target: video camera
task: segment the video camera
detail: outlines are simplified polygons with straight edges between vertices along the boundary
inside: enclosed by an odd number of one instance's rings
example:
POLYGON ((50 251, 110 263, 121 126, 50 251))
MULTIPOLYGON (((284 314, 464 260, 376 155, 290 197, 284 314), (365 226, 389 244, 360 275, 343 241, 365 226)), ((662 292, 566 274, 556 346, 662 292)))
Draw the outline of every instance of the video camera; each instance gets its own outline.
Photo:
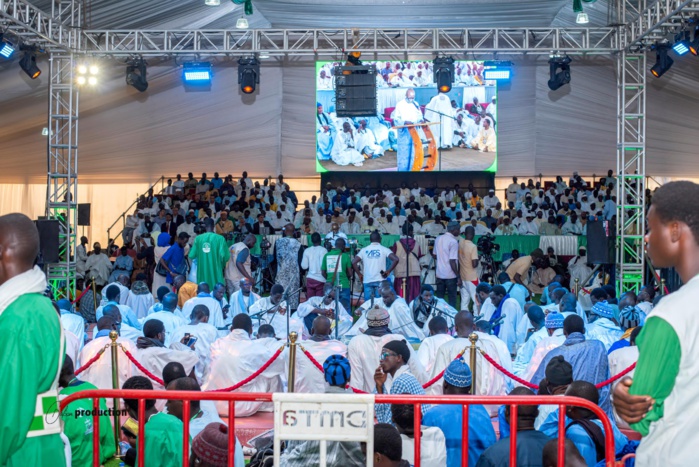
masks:
POLYGON ((493 236, 489 234, 480 237, 477 242, 477 249, 485 255, 492 255, 493 252, 500 250, 500 245, 496 244, 493 236))

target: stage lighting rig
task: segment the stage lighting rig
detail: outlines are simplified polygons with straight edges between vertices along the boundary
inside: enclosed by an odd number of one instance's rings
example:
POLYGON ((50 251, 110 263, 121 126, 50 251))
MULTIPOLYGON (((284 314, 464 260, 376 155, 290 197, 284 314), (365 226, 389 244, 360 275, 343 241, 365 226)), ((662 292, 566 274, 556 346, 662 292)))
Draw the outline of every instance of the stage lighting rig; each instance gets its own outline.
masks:
POLYGON ((454 79, 454 57, 436 57, 433 61, 433 79, 440 93, 446 93, 451 90, 454 79))
POLYGON ((549 61, 550 71, 550 78, 548 81, 548 86, 550 90, 554 91, 566 84, 570 83, 571 77, 570 64, 572 61, 571 57, 554 55, 550 57, 549 61))
POLYGON ((187 62, 183 64, 183 79, 186 84, 210 84, 213 76, 212 70, 212 66, 210 62, 187 62))
POLYGON ((35 79, 39 77, 41 73, 41 71, 36 64, 36 48, 32 46, 22 46, 20 50, 24 52, 19 62, 20 67, 31 79, 35 79))
POLYGON ((486 80, 506 81, 511 79, 512 75, 512 69, 513 65, 511 61, 506 61, 495 60, 491 61, 485 61, 484 64, 483 78, 486 80))
POLYGON ((668 54, 669 48, 670 50, 670 45, 666 43, 655 43, 657 44, 653 47, 656 51, 656 62, 650 70, 651 74, 657 78, 659 78, 672 67, 674 61, 668 54))
POLYGON ((147 65, 143 58, 137 58, 129 61, 126 71, 126 81, 127 85, 132 86, 140 92, 144 92, 148 89, 147 72, 147 65))
POLYGON ((672 47, 673 51, 679 56, 685 55, 690 50, 689 29, 682 31, 675 36, 675 42, 672 47))
POLYGON ((99 67, 95 64, 86 63, 82 63, 77 65, 75 69, 76 75, 76 84, 80 86, 88 85, 92 86, 96 85, 98 81, 99 67))
POLYGON ((238 60, 238 81, 241 91, 246 94, 251 94, 256 90, 256 86, 259 82, 260 69, 258 60, 254 57, 245 57, 238 60))
POLYGON ((17 47, 16 42, 11 40, 6 34, 0 33, 0 57, 5 59, 9 59, 14 53, 17 47))

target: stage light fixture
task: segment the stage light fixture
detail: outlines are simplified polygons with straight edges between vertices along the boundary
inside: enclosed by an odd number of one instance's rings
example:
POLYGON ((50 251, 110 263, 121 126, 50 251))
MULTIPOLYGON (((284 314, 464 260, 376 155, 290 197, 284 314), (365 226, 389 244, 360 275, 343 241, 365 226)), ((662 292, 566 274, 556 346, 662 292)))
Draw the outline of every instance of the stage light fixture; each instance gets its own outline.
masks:
POLYGON ((220 4, 220 0, 205 0, 205 5, 210 6, 219 6, 220 4))
POLYGON ((684 30, 677 34, 675 38, 675 42, 672 46, 673 51, 680 56, 685 55, 690 49, 689 30, 684 30))
POLYGON ((485 61, 484 64, 483 78, 486 80, 494 80, 503 81, 511 79, 512 75, 512 65, 513 65, 511 61, 499 61, 495 60, 493 61, 485 61))
POLYGON ((17 47, 11 42, 2 34, 0 34, 0 56, 8 60, 14 53, 17 47))
POLYGON ((259 85, 259 63, 256 58, 252 57, 238 59, 238 81, 242 92, 246 94, 250 94, 254 92, 258 83, 259 85))
POLYGON ((98 80, 97 76, 99 73, 99 68, 96 64, 92 63, 80 63, 75 67, 76 77, 76 84, 80 86, 87 85, 93 86, 97 84, 98 80))
POLYGON ((696 56, 699 55, 699 26, 694 27, 694 35, 692 40, 689 46, 689 52, 696 56))
POLYGON ((446 93, 450 91, 454 80, 454 61, 453 57, 436 57, 433 61, 433 80, 436 84, 437 88, 440 93, 446 93))
POLYGON ((212 71, 212 66, 210 62, 188 62, 183 64, 183 78, 185 83, 192 84, 206 84, 211 82, 213 74, 212 71))
POLYGON ((583 12, 579 12, 577 15, 576 19, 576 23, 579 24, 588 24, 589 22, 589 18, 587 14, 583 12))
POLYGON ((36 53, 33 48, 25 50, 22 57, 19 62, 20 67, 31 79, 35 79, 39 77, 41 73, 41 71, 36 64, 36 53))
POLYGON ((140 92, 144 92, 148 89, 147 72, 147 64, 142 58, 138 58, 131 61, 126 70, 126 81, 127 85, 132 86, 140 92))
POLYGON ((656 54, 656 62, 653 66, 650 71, 653 76, 659 78, 672 67, 674 61, 668 54, 670 46, 667 44, 655 44, 656 54))
POLYGON ((550 90, 554 91, 566 84, 570 83, 571 77, 570 64, 572 60, 570 57, 566 56, 562 57, 558 56, 553 56, 549 58, 550 74, 550 78, 548 81, 548 86, 550 90))
POLYGON ((249 24, 247 19, 243 17, 242 17, 238 19, 236 23, 236 28, 239 29, 247 29, 249 28, 249 24))

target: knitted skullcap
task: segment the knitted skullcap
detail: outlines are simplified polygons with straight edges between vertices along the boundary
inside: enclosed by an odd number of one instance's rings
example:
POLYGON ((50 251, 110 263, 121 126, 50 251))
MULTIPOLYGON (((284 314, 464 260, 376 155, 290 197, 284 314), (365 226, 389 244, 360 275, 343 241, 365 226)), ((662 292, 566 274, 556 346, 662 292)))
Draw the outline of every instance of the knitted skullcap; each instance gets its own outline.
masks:
POLYGON ((192 451, 201 460, 215 466, 227 466, 228 454, 228 427, 221 423, 210 423, 195 437, 192 443, 192 451))
POLYGON ((563 328, 563 324, 564 318, 562 314, 555 311, 548 314, 545 319, 545 325, 546 329, 556 329, 563 328))
POLYGON ((375 327, 386 326, 389 324, 390 316, 386 309, 380 308, 378 305, 368 311, 367 316, 367 323, 369 327, 375 327))
POLYGON ((451 362, 446 369, 444 376, 445 381, 452 386, 463 388, 470 387, 472 384, 472 374, 470 368, 462 358, 460 358, 451 362))
POLYGON ((592 308, 591 313, 599 316, 603 318, 611 319, 614 318, 614 311, 612 307, 605 301, 603 302, 597 302, 592 308))
POLYGON ((641 312, 637 307, 633 306, 628 306, 620 311, 620 326, 624 329, 630 329, 639 326, 641 322, 641 312))

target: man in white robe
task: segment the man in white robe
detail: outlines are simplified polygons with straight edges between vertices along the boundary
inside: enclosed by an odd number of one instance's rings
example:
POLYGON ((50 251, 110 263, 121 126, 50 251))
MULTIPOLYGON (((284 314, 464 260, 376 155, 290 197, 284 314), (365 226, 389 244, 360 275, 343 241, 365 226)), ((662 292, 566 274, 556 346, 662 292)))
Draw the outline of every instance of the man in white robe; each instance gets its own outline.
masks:
POLYGON ((242 278, 239 282, 239 289, 231 295, 229 301, 230 309, 228 314, 224 321, 228 328, 232 323, 233 318, 239 314, 243 313, 247 314, 250 307, 261 298, 259 295, 252 291, 252 282, 246 278, 242 278))
POLYGON ((316 131, 317 159, 321 161, 326 160, 330 160, 335 140, 337 135, 337 131, 333 119, 327 114, 323 112, 323 106, 317 102, 316 131))
POLYGON ((104 286, 102 290, 102 297, 99 305, 105 305, 108 301, 105 293, 107 289, 113 285, 118 286, 120 293, 118 303, 122 305, 126 305, 128 301, 130 289, 127 286, 129 282, 129 278, 126 274, 122 274, 118 276, 116 281, 111 283, 104 286))
POLYGON ((80 239, 80 244, 76 248, 75 252, 76 268, 77 273, 84 276, 86 269, 86 262, 88 258, 86 247, 88 243, 88 239, 83 236, 80 239))
POLYGON ((500 285, 496 285, 491 290, 489 299, 485 301, 481 308, 481 315, 480 319, 490 321, 494 328, 494 333, 505 343, 507 348, 511 354, 515 354, 518 347, 521 343, 517 341, 517 325, 524 314, 522 309, 516 299, 509 297, 504 287, 500 285), (500 322, 498 330, 498 322, 500 322))
POLYGON ((97 286, 103 286, 107 283, 112 270, 113 266, 107 255, 102 251, 99 243, 95 243, 93 246, 93 252, 87 259, 85 264, 86 280, 90 281, 93 277, 97 286))
POLYGON ((575 285, 575 279, 578 279, 578 286, 581 288, 585 286, 584 281, 589 277, 593 270, 587 265, 588 262, 585 247, 580 247, 579 250, 578 255, 569 260, 568 267, 571 277, 571 285, 575 285))
POLYGON ((448 95, 440 92, 430 100, 425 109, 425 120, 432 122, 440 122, 439 128, 433 128, 433 134, 436 134, 437 146, 441 148, 451 148, 453 142, 455 115, 454 109, 452 108, 450 99, 448 95))
POLYGON ((163 309, 160 311, 152 313, 146 317, 143 322, 144 326, 149 321, 155 319, 163 323, 165 330, 164 346, 169 347, 172 342, 177 342, 180 340, 173 340, 173 332, 178 328, 186 324, 186 320, 175 314, 178 299, 176 294, 172 293, 168 293, 163 299, 162 303, 163 309))
POLYGON ((432 319, 437 316, 442 316, 447 322, 448 329, 453 329, 454 325, 454 320, 457 310, 449 305, 444 299, 436 297, 433 287, 428 285, 423 285, 419 296, 414 299, 409 305, 410 312, 417 325, 420 326, 425 336, 431 335, 429 324, 432 319))
POLYGON ((211 296, 209 287, 207 283, 202 282, 198 286, 196 297, 191 298, 185 302, 182 308, 182 316, 187 320, 191 320, 191 313, 194 307, 200 304, 205 305, 210 312, 209 323, 221 331, 226 331, 226 325, 223 318, 223 313, 219 302, 211 296))
MULTIPOLYGON (((336 293, 332 284, 326 283, 324 287, 324 296, 320 297, 312 297, 300 304, 296 312, 292 314, 291 318, 300 320, 304 322, 304 335, 311 336, 311 325, 315 322, 315 318, 319 316, 325 316, 331 321, 332 335, 335 336, 335 326, 336 304, 335 297, 336 293)), ((342 337, 352 327, 353 319, 338 299, 339 312, 337 312, 338 322, 338 337, 342 337)))
MULTIPOLYGON (((119 330, 116 322, 111 316, 103 316, 97 323, 96 332, 92 340, 83 347, 76 362, 76 367, 83 365, 93 358, 105 348, 103 355, 80 374, 80 380, 88 382, 100 389, 113 389, 111 357, 109 345, 111 345, 110 332, 119 330)), ((119 389, 125 380, 137 374, 136 369, 128 358, 119 349, 118 368, 117 372, 118 380, 119 389)), ((121 336, 115 341, 135 356, 136 350, 135 343, 121 336)), ((106 399, 107 407, 113 407, 112 399, 106 399)))
POLYGON ((327 74, 326 70, 320 70, 319 76, 317 82, 318 89, 325 90, 329 90, 333 89, 333 77, 327 74))
POLYGON ((85 319, 79 314, 74 311, 71 302, 66 299, 61 299, 56 303, 60 311, 60 320, 64 330, 71 332, 74 335, 78 337, 79 341, 78 351, 81 350, 85 342, 87 336, 86 333, 85 319))
MULTIPOLYGON (((326 316, 319 316, 313 320, 310 339, 303 342, 302 346, 322 365, 329 356, 336 355, 347 356, 347 346, 343 343, 332 338, 331 322, 326 316)), ((297 348, 296 357, 296 379, 294 388, 294 392, 303 393, 324 393, 326 389, 326 385, 323 371, 319 370, 301 350, 297 348)), ((284 351, 287 353, 288 349, 284 351)))
POLYGON ((333 147, 332 155, 332 159, 337 165, 346 166, 351 164, 357 167, 362 166, 364 162, 364 157, 359 151, 356 132, 349 122, 344 122, 342 125, 342 130, 338 135, 337 139, 333 147))
MULTIPOLYGON (((273 357, 274 353, 262 344, 250 338, 252 331, 252 322, 249 316, 245 314, 239 314, 233 319, 232 330, 230 334, 215 341, 211 346, 211 364, 209 370, 209 374, 201 388, 205 391, 225 388, 235 385, 256 372, 273 357)), ((256 378, 234 392, 278 392, 282 389, 280 377, 284 372, 284 359, 276 358, 265 371, 256 378)), ((236 417, 247 417, 256 413, 264 406, 263 402, 252 401, 248 402, 237 402, 235 406, 236 417)), ((228 403, 224 401, 218 401, 216 404, 219 415, 228 416, 228 403)))
MULTIPOLYGON (((368 328, 362 333, 353 337, 350 341, 348 347, 348 357, 352 370, 350 384, 354 388, 371 393, 375 387, 374 374, 379 365, 381 350, 386 343, 396 340, 404 340, 405 336, 398 334, 391 333, 390 327, 390 316, 386 308, 371 308, 365 316, 365 320, 368 328)), ((411 354, 408 364, 411 372, 422 385, 427 381, 428 377, 415 353, 412 346, 407 345, 411 354)), ((392 381, 390 375, 388 382, 392 381)))
POLYGON ((108 306, 113 305, 119 309, 123 322, 138 330, 141 330, 142 326, 140 322, 129 306, 120 304, 119 302, 120 298, 120 293, 118 287, 114 286, 111 286, 102 291, 107 299, 107 301, 104 306, 99 306, 95 312, 96 320, 99 320, 103 315, 105 310, 108 306))
POLYGON ((441 345, 452 341, 453 337, 449 333, 449 328, 447 322, 443 316, 436 316, 431 318, 428 324, 430 335, 423 340, 418 349, 417 356, 420 362, 424 368, 426 373, 430 374, 435 361, 437 352, 441 345))
POLYGON ((482 152, 496 152, 496 135, 494 130, 493 130, 489 119, 485 118, 482 122, 482 127, 480 128, 477 136, 471 140, 471 145, 473 149, 479 150, 482 152))
POLYGON ((530 381, 538 369, 541 363, 548 353, 555 348, 560 347, 566 339, 563 329, 563 323, 564 319, 561 319, 553 313, 549 313, 547 317, 553 315, 548 321, 547 331, 548 337, 543 338, 536 346, 525 369, 515 374, 525 380, 530 381))
MULTIPOLYGON (((390 325, 392 333, 400 334, 408 338, 416 339, 422 341, 425 336, 423 332, 415 322, 413 318, 409 307, 403 298, 397 296, 395 292, 389 287, 383 287, 380 292, 382 297, 374 300, 374 306, 386 309, 390 317, 390 325)), ((371 307, 371 301, 369 300, 363 303, 359 310, 361 316, 346 334, 355 336, 358 335, 368 328, 367 317, 367 313, 371 307)))
POLYGON ((290 311, 286 300, 283 299, 284 289, 280 284, 275 284, 272 288, 269 297, 262 298, 254 303, 249 310, 249 314, 252 319, 253 325, 253 332, 256 336, 257 331, 262 324, 269 324, 274 328, 276 337, 286 340, 290 332, 297 332, 300 339, 302 338, 304 325, 303 321, 294 317, 289 317, 289 327, 287 330, 287 320, 286 313, 290 311))
POLYGON ((551 319, 547 320, 548 316, 544 316, 544 311, 536 305, 531 305, 520 323, 526 320, 534 330, 517 352, 517 356, 513 363, 514 374, 518 375, 524 371, 529 363, 538 343, 549 336, 548 331, 547 324, 558 327, 562 326, 563 315, 555 313, 549 313, 551 319), (555 318, 560 318, 560 323, 551 321, 555 318))
POLYGON ((384 155, 384 149, 378 142, 372 130, 367 127, 367 120, 363 118, 359 120, 359 127, 356 131, 357 148, 361 154, 364 154, 371 158, 379 157, 384 155))
POLYGON ((130 290, 128 291, 128 295, 126 305, 130 307, 138 319, 141 319, 147 316, 149 308, 154 305, 154 299, 152 294, 145 282, 136 280, 132 285, 130 290))
MULTIPOLYGON (((198 356, 191 348, 179 342, 174 342, 168 347, 164 347, 165 331, 165 327, 161 321, 151 319, 144 324, 144 336, 138 338, 136 345, 136 352, 135 357, 149 372, 158 377, 162 378, 164 367, 171 362, 176 362, 182 364, 187 375, 192 374, 198 361, 198 356)), ((164 390, 165 388, 157 382, 152 381, 154 389, 159 390, 164 390)), ((148 377, 139 370, 136 373, 148 377)), ((160 405, 165 406, 164 402, 160 405)))
MULTIPOLYGON (((419 105, 415 100, 415 93, 414 89, 407 89, 405 98, 397 103, 392 115, 392 119, 395 126, 399 126, 410 125, 419 123, 424 119, 419 105)), ((397 130, 397 171, 411 171, 414 157, 414 149, 412 139, 408 128, 401 128, 397 130)), ((422 131, 418 130, 421 137, 424 138, 422 131)))
MULTIPOLYGON (((469 362, 471 342, 467 337, 474 331, 478 337, 476 346, 482 349, 491 357, 508 371, 512 372, 512 361, 508 350, 503 342, 496 337, 473 330, 473 315, 466 311, 460 311, 456 317, 456 325, 457 337, 439 347, 431 373, 429 378, 433 378, 440 374, 465 348, 464 361, 469 362)), ((512 382, 488 362, 481 355, 477 354, 477 368, 476 395, 507 395, 512 387, 512 382)), ((439 395, 443 393, 443 377, 426 389, 427 394, 439 395)), ((485 406, 491 415, 497 414, 498 406, 485 406)))
POLYGON ((621 338, 624 333, 618 324, 617 320, 614 315, 614 311, 610 305, 605 301, 601 301, 594 304, 591 310, 591 318, 596 317, 587 327, 586 334, 587 339, 597 339, 603 343, 608 352, 610 347, 621 338))
POLYGON ((208 323, 209 315, 209 309, 204 305, 196 305, 192 312, 192 318, 189 324, 183 324, 173 331, 171 338, 172 342, 180 342, 187 334, 196 339, 194 350, 197 355, 199 360, 195 366, 195 373, 199 381, 203 381, 207 375, 207 371, 210 365, 211 355, 210 348, 213 343, 218 337, 218 332, 216 328, 208 323))

